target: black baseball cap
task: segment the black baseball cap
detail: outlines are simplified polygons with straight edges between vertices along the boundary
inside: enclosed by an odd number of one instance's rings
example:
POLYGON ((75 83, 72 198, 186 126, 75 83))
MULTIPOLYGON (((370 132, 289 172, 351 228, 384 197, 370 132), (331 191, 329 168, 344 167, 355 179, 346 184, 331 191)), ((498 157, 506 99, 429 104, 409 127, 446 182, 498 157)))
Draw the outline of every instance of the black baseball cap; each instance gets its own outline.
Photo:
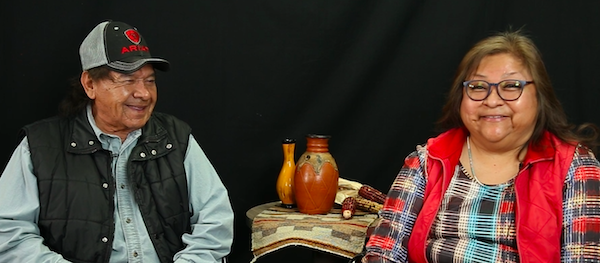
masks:
POLYGON ((169 71, 169 62, 161 58, 152 57, 148 46, 145 40, 136 28, 122 22, 114 21, 106 21, 97 25, 87 36, 83 41, 79 50, 82 67, 84 71, 97 67, 105 65, 118 72, 125 73, 131 73, 136 71, 146 64, 149 63, 153 64, 154 68, 163 71, 169 71))

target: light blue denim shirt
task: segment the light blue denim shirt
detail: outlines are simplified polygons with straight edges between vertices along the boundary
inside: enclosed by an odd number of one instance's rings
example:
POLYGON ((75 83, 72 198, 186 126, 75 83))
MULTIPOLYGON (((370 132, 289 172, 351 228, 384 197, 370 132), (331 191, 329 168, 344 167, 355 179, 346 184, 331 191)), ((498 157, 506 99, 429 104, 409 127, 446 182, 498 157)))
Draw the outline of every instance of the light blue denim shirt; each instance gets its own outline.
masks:
MULTIPOLYGON (((187 178, 190 203, 192 234, 183 234, 182 239, 186 247, 174 256, 174 262, 218 262, 230 252, 233 236, 233 212, 227 192, 215 170, 193 136, 191 134, 184 162, 187 178)), ((44 245, 37 226, 39 211, 39 199, 36 176, 34 175, 27 138, 24 138, 14 152, 0 178, 0 262, 39 262, 68 262, 60 255, 50 250, 44 245)), ((96 125, 89 106, 87 112, 89 121, 103 148, 110 151, 113 157, 112 172, 116 182, 115 207, 115 232, 110 262, 131 262, 158 263, 160 262, 149 237, 140 212, 130 190, 126 172, 126 164, 130 154, 141 134, 141 130, 132 131, 122 143, 118 136, 104 133, 96 125)))

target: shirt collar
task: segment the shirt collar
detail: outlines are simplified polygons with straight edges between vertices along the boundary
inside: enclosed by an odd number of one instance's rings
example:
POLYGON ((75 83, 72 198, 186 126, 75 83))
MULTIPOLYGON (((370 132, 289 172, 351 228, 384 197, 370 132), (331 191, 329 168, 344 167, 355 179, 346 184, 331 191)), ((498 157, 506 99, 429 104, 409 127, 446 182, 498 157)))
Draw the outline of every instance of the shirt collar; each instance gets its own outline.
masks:
MULTIPOLYGON (((99 140, 102 140, 101 134, 109 137, 118 137, 118 136, 111 134, 106 133, 99 129, 96 123, 92 113, 92 108, 90 103, 86 107, 86 113, 88 121, 93 130, 94 133, 99 140)), ((138 138, 141 134, 141 129, 136 129, 128 134, 128 139, 131 138, 138 138)))
MULTIPOLYGON (((434 157, 443 159, 448 158, 458 159, 462 151, 462 148, 468 134, 467 130, 463 128, 455 128, 443 133, 437 137, 428 140, 427 148, 430 154, 434 157)), ((528 147, 524 162, 525 164, 542 160, 552 160, 556 151, 556 147, 568 144, 561 141, 548 131, 544 131, 544 132, 538 143, 534 145, 530 143, 528 147)))

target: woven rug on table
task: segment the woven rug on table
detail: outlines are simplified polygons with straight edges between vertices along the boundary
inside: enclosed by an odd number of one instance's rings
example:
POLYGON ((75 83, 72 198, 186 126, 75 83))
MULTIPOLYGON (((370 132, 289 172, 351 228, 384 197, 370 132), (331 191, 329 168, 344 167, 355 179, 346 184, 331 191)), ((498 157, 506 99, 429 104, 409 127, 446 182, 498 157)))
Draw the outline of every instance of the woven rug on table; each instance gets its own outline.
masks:
POLYGON ((259 213, 254 219, 252 225, 251 247, 254 257, 251 263, 255 262, 259 257, 287 246, 299 245, 335 254, 350 259, 363 250, 367 228, 378 216, 358 211, 351 219, 343 219, 339 209, 334 208, 328 215, 310 215, 301 213, 296 209, 287 209, 279 206, 275 206, 259 213))

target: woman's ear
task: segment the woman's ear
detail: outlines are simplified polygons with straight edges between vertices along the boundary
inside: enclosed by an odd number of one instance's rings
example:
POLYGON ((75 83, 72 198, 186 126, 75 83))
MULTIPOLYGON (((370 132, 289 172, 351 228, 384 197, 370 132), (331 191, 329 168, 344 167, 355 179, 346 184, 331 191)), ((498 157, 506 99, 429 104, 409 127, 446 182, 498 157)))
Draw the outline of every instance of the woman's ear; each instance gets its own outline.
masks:
POLYGON ((85 92, 90 99, 95 99, 95 83, 91 77, 90 76, 88 71, 83 71, 80 78, 80 81, 82 85, 85 92))

